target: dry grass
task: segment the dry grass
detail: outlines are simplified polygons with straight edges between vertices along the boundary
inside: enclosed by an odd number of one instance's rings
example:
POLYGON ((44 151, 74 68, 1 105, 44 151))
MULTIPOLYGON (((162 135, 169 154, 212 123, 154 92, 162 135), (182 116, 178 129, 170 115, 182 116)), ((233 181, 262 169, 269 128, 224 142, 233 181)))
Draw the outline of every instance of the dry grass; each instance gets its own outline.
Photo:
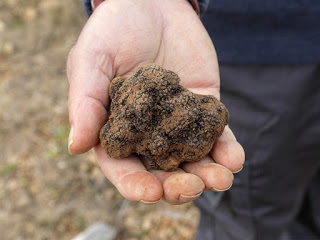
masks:
POLYGON ((198 219, 198 211, 190 204, 175 207, 161 202, 154 206, 144 206, 126 201, 105 178, 97 166, 91 153, 78 156, 69 156, 66 147, 69 128, 67 110, 67 95, 68 87, 65 68, 67 55, 85 23, 86 18, 79 0, 58 1, 54 0, 9 0, 0 2, 0 147, 0 225, 1 239, 69 239, 96 221, 104 221, 116 227, 118 231, 118 239, 192 239, 198 219))

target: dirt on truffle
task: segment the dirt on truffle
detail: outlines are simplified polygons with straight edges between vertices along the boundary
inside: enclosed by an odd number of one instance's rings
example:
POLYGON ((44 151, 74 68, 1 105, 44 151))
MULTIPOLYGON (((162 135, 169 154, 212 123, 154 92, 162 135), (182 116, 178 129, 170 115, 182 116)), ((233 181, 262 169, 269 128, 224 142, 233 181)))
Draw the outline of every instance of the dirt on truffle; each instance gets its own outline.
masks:
POLYGON ((109 93, 111 100, 111 114, 108 121, 101 130, 100 135, 101 144, 110 157, 117 158, 123 158, 128 156, 133 153, 139 154, 142 158, 147 160, 147 165, 153 169, 161 169, 167 171, 172 171, 177 169, 180 163, 185 162, 193 162, 199 160, 209 153, 213 146, 215 139, 221 135, 229 119, 229 114, 225 106, 213 96, 196 94, 179 85, 180 78, 176 73, 164 69, 154 64, 150 64, 138 69, 134 74, 129 77, 118 77, 113 80, 109 89, 109 93))

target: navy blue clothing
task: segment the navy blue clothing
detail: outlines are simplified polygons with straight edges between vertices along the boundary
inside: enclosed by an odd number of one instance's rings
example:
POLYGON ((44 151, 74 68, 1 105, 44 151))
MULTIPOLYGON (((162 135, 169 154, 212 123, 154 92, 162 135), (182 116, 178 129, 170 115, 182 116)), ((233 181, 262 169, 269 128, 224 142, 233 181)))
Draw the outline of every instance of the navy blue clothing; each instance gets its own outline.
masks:
POLYGON ((219 61, 229 63, 311 63, 320 62, 320 0, 269 0, 265 1, 255 0, 212 0, 207 10, 202 19, 211 37, 216 49, 219 61))
POLYGON ((88 17, 89 16, 92 14, 91 1, 89 0, 82 0, 83 5, 86 13, 88 17))

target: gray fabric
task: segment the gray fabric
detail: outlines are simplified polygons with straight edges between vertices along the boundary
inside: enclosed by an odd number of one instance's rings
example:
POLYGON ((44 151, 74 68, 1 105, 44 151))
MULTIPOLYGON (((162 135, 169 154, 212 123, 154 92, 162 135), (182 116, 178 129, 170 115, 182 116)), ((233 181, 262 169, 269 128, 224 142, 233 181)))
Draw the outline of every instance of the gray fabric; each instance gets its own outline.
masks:
MULTIPOLYGON (((230 190, 222 193, 205 192, 195 203, 200 209, 202 215, 196 239, 233 240, 288 240, 295 239, 288 230, 297 218, 303 224, 304 229, 320 239, 319 208, 320 198, 319 194, 320 154, 320 65, 315 64, 297 65, 224 64, 223 64, 220 67, 222 101, 230 111, 230 126, 246 151, 246 160, 243 170, 235 176, 234 184, 230 190)), ((299 233, 306 236, 305 240, 309 239, 307 233, 299 233)))

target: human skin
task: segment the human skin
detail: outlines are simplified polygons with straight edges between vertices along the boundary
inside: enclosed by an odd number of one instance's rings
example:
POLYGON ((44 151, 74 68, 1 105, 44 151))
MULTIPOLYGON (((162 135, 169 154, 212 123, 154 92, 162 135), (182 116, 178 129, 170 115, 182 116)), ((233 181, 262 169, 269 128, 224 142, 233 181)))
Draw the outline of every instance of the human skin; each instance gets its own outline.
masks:
POLYGON ((101 147, 99 141, 99 131, 106 121, 109 103, 108 89, 113 77, 130 75, 139 67, 149 63, 155 63, 166 69, 176 72, 181 78, 181 85, 196 93, 213 95, 220 99, 219 89, 220 83, 216 54, 211 40, 197 15, 188 1, 184 0, 109 0, 99 5, 86 24, 76 43, 70 52, 67 65, 70 86, 68 106, 71 129, 69 139, 69 151, 73 154, 79 154, 89 151, 92 147, 96 159, 106 177, 110 180, 123 196, 129 200, 149 204, 153 204, 162 199, 172 204, 182 204, 198 198, 204 190, 211 191, 223 191, 228 189, 232 184, 234 173, 242 169, 245 158, 243 149, 237 141, 230 128, 226 127, 221 137, 217 139, 210 153, 198 162, 182 164, 181 168, 173 172, 165 172, 161 170, 151 170, 147 171, 140 159, 136 156, 132 156, 122 159, 111 159, 101 147))

